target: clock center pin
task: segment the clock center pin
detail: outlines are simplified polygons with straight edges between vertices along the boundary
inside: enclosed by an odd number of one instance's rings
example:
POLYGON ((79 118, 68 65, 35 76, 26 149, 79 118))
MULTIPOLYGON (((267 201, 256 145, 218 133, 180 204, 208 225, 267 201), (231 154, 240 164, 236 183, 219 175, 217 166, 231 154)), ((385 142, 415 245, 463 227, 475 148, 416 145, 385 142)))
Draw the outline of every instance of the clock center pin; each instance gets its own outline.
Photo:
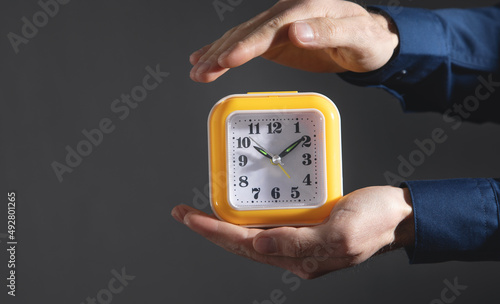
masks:
POLYGON ((279 164, 283 165, 282 160, 281 162, 281 157, 278 155, 274 155, 271 160, 271 161, 273 165, 277 165, 279 164))

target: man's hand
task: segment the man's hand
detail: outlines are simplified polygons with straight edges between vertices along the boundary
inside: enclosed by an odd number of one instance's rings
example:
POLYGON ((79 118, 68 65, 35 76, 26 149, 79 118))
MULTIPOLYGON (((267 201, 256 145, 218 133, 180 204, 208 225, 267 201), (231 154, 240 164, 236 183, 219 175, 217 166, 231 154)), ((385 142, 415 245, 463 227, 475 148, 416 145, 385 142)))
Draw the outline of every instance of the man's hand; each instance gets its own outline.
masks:
POLYGON ((332 72, 337 73, 346 71, 365 72, 376 70, 388 62, 399 43, 398 35, 387 19, 380 15, 370 13, 355 3, 337 0, 281 0, 277 4, 250 20, 228 31, 218 40, 193 53, 189 58, 193 66, 190 76, 194 80, 200 82, 212 82, 229 69, 237 67, 259 56, 290 67, 313 72, 332 72))
POLYGON ((332 271, 352 266, 361 263, 375 254, 413 244, 414 240, 414 231, 411 201, 408 189, 404 189, 388 186, 367 187, 353 192, 340 199, 332 210, 330 216, 321 225, 305 227, 283 227, 267 229, 246 228, 218 220, 212 215, 208 215, 185 205, 179 205, 172 210, 172 217, 209 240, 227 250, 259 262, 270 264, 289 270, 302 278, 314 278, 332 271))

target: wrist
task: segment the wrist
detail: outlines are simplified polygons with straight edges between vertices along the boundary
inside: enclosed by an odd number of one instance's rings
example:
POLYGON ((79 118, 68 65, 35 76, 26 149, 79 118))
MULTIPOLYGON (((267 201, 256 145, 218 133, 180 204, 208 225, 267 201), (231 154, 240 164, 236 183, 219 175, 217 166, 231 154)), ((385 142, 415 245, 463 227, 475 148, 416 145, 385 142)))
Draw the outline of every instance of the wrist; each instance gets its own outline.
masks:
POLYGON ((413 206, 409 189, 407 188, 400 188, 400 199, 399 199, 401 210, 401 220, 395 230, 395 239, 392 246, 397 248, 402 247, 414 246, 414 241, 415 227, 413 213, 413 206))
POLYGON ((394 54, 396 50, 399 46, 399 34, 398 30, 391 17, 385 14, 384 12, 376 10, 377 11, 369 11, 370 16, 375 20, 378 25, 382 27, 382 29, 388 33, 388 41, 391 46, 393 54, 394 54))

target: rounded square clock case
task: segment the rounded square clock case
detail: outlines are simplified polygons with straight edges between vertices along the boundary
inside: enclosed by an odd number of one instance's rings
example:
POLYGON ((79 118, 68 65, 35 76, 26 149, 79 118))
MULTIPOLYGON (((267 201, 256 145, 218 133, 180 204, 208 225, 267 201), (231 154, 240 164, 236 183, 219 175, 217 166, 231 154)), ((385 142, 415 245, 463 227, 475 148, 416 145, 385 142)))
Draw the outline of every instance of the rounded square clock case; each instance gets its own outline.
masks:
POLYGON ((337 200, 342 197, 342 168, 340 115, 336 106, 329 98, 317 93, 277 92, 262 92, 227 96, 216 103, 209 114, 208 123, 210 199, 212 210, 219 219, 239 225, 250 226, 298 226, 319 224, 327 217, 337 200))

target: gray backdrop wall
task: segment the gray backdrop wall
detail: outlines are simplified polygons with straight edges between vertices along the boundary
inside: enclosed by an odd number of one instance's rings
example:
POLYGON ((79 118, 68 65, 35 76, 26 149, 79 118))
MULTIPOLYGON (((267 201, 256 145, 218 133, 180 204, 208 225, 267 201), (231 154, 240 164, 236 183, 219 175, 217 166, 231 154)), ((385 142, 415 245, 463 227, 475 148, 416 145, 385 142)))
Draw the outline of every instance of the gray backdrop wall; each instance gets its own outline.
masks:
MULTIPOLYGON (((211 1, 162 1, 158 0, 98 1, 70 1, 46 20, 38 14, 38 32, 25 30, 31 38, 19 44, 17 55, 8 38, 10 32, 21 35, 24 16, 30 20, 42 9, 36 1, 3 1, 0 11, 0 156, 2 164, 0 179, 0 270, 1 276, 0 303, 87 303, 87 297, 101 296, 105 303, 246 303, 262 303, 275 288, 281 290, 289 303, 428 303, 440 298, 446 280, 468 286, 453 303, 491 303, 497 297, 499 263, 448 263, 410 266, 403 250, 375 258, 359 266, 327 275, 315 280, 282 279, 283 270, 251 261, 228 253, 195 234, 171 218, 170 211, 175 204, 183 203, 209 209, 201 195, 208 181, 206 119, 213 104, 226 95, 251 91, 295 90, 320 92, 335 101, 342 115, 345 193, 365 186, 386 184, 383 172, 397 170, 399 154, 405 156, 415 148, 414 140, 427 138, 435 127, 449 128, 440 115, 431 113, 404 113, 396 99, 381 90, 360 88, 344 83, 335 75, 306 73, 257 59, 227 74, 212 84, 198 84, 189 80, 188 54, 220 36, 227 30, 271 6, 274 1, 242 1, 220 19, 211 1), (7 191, 17 190, 17 297, 7 296, 7 269, 6 236, 7 191), (97 128, 103 119, 109 132, 90 153, 81 160, 71 173, 65 172, 60 182, 51 166, 54 161, 64 164, 68 145, 74 149, 86 138, 82 132, 97 128), (149 91, 137 108, 115 113, 111 109, 114 100, 134 90, 148 73, 147 68, 170 73, 156 88, 149 91), (109 298, 109 283, 117 288, 116 278, 123 270, 129 275, 127 285, 109 298), (171 150, 172 145, 186 151, 187 157, 180 157, 171 150)), ((500 126, 491 124, 477 125, 468 123, 449 134, 449 138, 411 174, 411 179, 499 176, 500 126)), ((406 1, 401 4, 431 8, 455 6, 490 5, 496 1, 406 1)), ((396 3, 386 0, 366 4, 396 3)))

